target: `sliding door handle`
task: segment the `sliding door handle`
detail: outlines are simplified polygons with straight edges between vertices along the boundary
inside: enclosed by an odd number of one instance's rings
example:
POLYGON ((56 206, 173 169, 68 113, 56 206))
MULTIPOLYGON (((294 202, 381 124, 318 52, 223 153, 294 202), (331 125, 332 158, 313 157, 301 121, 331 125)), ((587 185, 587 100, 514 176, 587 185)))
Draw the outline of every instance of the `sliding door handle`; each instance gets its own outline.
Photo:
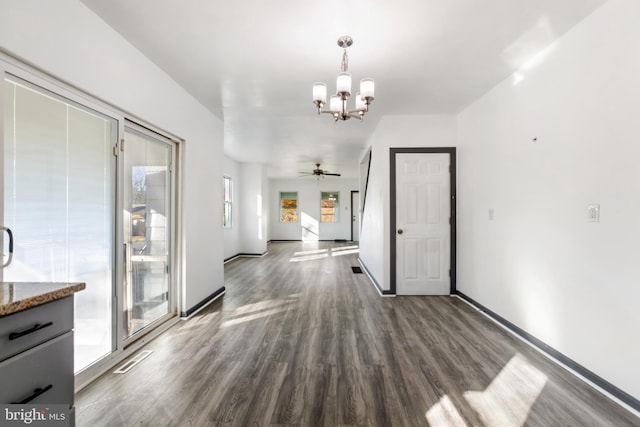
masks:
POLYGON ((13 254, 14 240, 12 230, 6 227, 0 226, 0 230, 6 231, 9 237, 9 249, 7 261, 4 264, 0 265, 0 268, 4 268, 8 266, 11 263, 13 254))

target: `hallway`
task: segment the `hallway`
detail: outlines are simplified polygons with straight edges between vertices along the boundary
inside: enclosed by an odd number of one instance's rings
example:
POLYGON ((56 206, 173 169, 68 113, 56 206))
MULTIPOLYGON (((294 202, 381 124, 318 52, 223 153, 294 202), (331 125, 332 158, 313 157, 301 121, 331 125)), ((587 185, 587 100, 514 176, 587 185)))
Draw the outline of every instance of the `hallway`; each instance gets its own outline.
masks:
POLYGON ((143 348, 154 351, 149 358, 124 375, 105 374, 76 396, 77 426, 267 426, 271 425, 378 426, 554 426, 638 426, 640 420, 509 334, 456 297, 411 297, 381 298, 364 274, 353 274, 351 267, 357 265, 357 248, 349 243, 320 242, 316 243, 273 242, 264 258, 239 258, 225 265, 226 294, 189 320, 181 322, 143 348))

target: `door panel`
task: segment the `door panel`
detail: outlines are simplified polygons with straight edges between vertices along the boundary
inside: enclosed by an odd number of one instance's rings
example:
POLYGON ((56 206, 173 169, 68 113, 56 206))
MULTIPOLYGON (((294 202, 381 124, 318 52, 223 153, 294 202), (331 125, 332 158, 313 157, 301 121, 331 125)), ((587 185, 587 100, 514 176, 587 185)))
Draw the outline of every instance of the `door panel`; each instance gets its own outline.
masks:
POLYGON ((450 287, 449 269, 450 265, 450 198, 449 153, 396 153, 396 293, 402 295, 449 295, 450 287))
POLYGON ((126 248, 124 295, 124 335, 126 340, 151 324, 170 315, 173 311, 170 274, 171 246, 171 191, 172 185, 171 174, 172 144, 153 135, 127 128, 125 132, 124 169, 124 204, 123 229, 126 248))

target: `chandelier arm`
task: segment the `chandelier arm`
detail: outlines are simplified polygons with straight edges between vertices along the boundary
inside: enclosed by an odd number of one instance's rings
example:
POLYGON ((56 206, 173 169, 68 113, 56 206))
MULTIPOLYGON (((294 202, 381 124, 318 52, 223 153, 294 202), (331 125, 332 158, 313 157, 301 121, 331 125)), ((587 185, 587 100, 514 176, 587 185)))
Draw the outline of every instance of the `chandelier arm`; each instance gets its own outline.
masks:
POLYGON ((360 109, 348 110, 347 113, 350 114, 361 114, 363 115, 369 111, 368 108, 363 108, 365 109, 360 109))
POLYGON ((330 110, 326 110, 318 109, 318 114, 334 114, 334 112, 330 110))

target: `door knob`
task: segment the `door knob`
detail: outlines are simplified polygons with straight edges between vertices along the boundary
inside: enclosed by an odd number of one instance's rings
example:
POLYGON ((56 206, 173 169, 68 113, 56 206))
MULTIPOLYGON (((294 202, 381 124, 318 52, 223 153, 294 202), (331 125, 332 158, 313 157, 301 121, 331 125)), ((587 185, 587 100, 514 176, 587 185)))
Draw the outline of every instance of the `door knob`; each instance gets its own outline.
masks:
POLYGON ((398 229, 397 233, 400 235, 403 234, 403 230, 402 229, 398 229))

